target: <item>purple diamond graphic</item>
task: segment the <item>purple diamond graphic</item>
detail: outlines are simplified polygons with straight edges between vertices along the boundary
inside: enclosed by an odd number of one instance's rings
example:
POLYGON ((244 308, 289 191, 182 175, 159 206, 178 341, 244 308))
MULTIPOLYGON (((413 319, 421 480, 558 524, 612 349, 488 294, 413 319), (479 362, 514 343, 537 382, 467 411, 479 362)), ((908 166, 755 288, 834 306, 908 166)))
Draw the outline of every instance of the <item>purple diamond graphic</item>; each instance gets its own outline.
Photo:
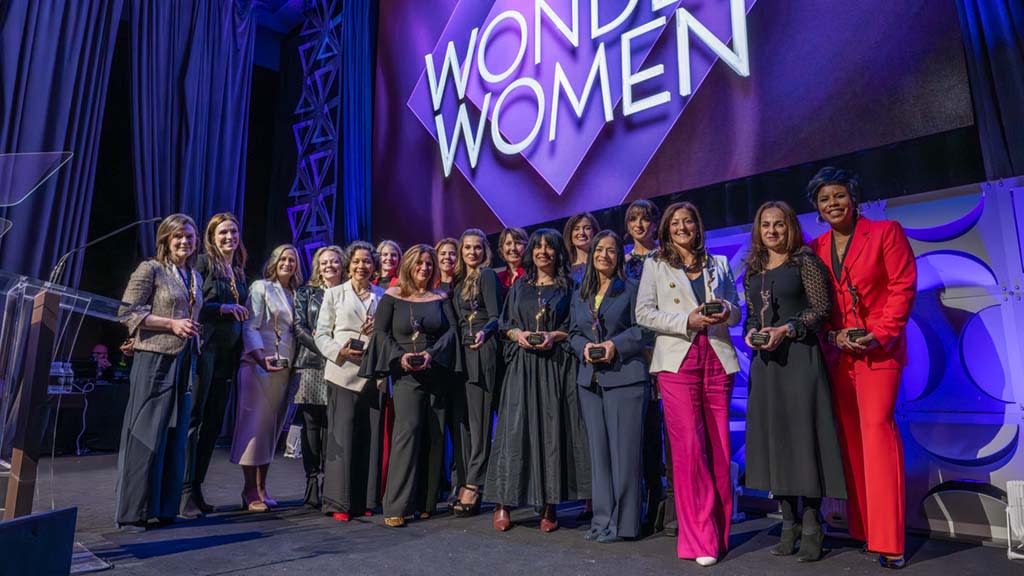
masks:
MULTIPOLYGON (((731 42, 730 0, 669 0, 653 12, 651 1, 640 0, 629 17, 607 32, 591 40, 591 2, 579 0, 578 47, 574 47, 548 15, 543 15, 539 31, 534 22, 534 2, 462 0, 455 8, 432 53, 435 77, 441 78, 449 42, 454 42, 463 73, 468 75, 464 99, 459 100, 452 70, 448 70, 439 110, 450 147, 461 104, 465 106, 469 125, 455 148, 454 165, 506 225, 530 224, 522 202, 530 202, 546 213, 564 215, 586 208, 619 204, 686 107, 690 97, 679 96, 677 8, 683 7, 721 43, 731 42), (647 30, 631 38, 628 74, 634 75, 661 65, 661 73, 632 86, 632 103, 662 92, 668 102, 624 117, 621 35, 642 26, 647 30), (563 88, 554 111, 552 97, 558 68, 576 96, 581 96, 589 76, 595 80, 582 114, 579 118, 563 88), (531 145, 514 155, 503 154, 491 139, 495 106, 501 102, 498 125, 502 139, 515 144, 537 131, 531 145), (606 123, 600 75, 591 67, 602 53, 607 63, 607 92, 613 111, 612 121, 606 123), (543 115, 538 121, 538 99, 523 78, 534 80, 545 98, 543 115), (481 150, 475 168, 471 164, 467 133, 481 150), (473 28, 477 28, 473 55, 465 64, 473 28), (485 79, 478 67, 480 47, 485 71, 498 78, 485 79), (487 125, 478 133, 481 110, 487 108, 487 125), (521 27, 527 30, 525 49, 520 59, 521 27), (553 113, 557 119, 556 138, 549 141, 553 113), (516 87, 502 100, 502 92, 515 81, 516 87), (540 64, 535 63, 537 41, 540 46, 540 64), (488 24, 499 22, 488 34, 488 24)), ((426 66, 406 103, 435 141, 439 140, 426 66)), ((689 77, 695 93, 718 57, 685 26, 689 40, 689 77)), ((598 23, 608 25, 630 2, 601 2, 598 23)), ((556 16, 571 28, 573 23, 571 0, 548 1, 556 16)), ((746 0, 747 11, 757 0, 746 0)))

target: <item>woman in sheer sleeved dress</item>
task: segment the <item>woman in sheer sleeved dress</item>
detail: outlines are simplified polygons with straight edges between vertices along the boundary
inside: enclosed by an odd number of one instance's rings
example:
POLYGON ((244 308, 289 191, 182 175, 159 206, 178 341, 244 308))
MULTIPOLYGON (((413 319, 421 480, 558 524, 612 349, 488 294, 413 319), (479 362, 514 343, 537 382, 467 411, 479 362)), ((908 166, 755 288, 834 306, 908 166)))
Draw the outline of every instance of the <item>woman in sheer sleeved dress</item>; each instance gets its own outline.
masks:
POLYGON ((823 536, 818 516, 822 497, 846 498, 846 486, 832 406, 832 396, 826 366, 816 332, 832 311, 828 273, 822 261, 804 246, 801 228, 793 209, 781 201, 762 204, 755 218, 747 272, 744 279, 747 314, 744 330, 746 342, 752 349, 746 434, 746 486, 770 491, 779 502, 783 516, 781 540, 770 552, 775 555, 793 555, 800 539, 798 560, 804 563, 820 559, 823 536), (797 517, 798 498, 803 497, 802 523, 797 517))

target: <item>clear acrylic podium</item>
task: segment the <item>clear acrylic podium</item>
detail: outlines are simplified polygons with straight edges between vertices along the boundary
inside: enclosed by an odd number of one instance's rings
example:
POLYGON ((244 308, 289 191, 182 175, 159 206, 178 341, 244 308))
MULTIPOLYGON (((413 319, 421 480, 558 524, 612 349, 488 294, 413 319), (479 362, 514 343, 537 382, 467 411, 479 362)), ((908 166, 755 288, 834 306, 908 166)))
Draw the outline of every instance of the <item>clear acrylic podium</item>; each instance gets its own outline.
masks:
POLYGON ((120 301, 0 270, 0 300, 3 306, 0 316, 0 468, 9 468, 3 519, 9 519, 30 514, 45 423, 47 394, 50 385, 63 385, 83 320, 92 317, 111 322, 120 322, 132 313, 146 312, 148 307, 131 306, 120 301))

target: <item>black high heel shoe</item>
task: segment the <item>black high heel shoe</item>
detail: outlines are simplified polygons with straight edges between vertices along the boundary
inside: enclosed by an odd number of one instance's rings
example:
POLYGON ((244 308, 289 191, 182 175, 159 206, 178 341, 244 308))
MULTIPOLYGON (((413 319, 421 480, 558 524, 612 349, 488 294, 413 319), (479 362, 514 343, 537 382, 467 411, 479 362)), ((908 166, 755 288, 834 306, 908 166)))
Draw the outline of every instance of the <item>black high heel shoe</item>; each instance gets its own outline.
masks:
POLYGON ((794 523, 790 529, 782 529, 779 543, 770 549, 770 554, 774 556, 787 556, 792 555, 796 552, 797 542, 800 538, 802 529, 800 523, 794 523))
POLYGON ((466 486, 462 488, 467 492, 471 492, 475 496, 472 504, 465 504, 460 500, 454 503, 452 509, 456 517, 461 518, 476 516, 480 513, 481 497, 479 493, 479 487, 472 487, 466 486))

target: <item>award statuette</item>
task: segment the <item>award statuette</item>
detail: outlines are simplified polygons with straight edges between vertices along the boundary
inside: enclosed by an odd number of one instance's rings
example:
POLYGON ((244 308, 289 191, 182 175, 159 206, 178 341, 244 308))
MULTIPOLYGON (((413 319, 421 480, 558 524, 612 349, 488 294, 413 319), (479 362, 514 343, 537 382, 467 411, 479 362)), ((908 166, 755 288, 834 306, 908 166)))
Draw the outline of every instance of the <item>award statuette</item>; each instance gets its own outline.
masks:
POLYGON ((474 330, 474 321, 478 314, 478 309, 479 305, 475 296, 472 299, 467 301, 470 308, 470 312, 466 318, 466 332, 464 336, 464 344, 468 346, 476 343, 476 334, 474 330))
MULTIPOLYGON (((590 306, 589 310, 591 314, 592 324, 592 328, 597 342, 602 342, 600 319, 598 315, 598 308, 595 300, 594 306, 590 306)), ((592 362, 604 359, 606 354, 606 349, 603 347, 592 347, 588 349, 588 356, 591 361, 592 362)))
POLYGON ((847 284, 848 290, 851 296, 851 310, 856 321, 856 326, 847 330, 847 338, 853 342, 867 335, 867 331, 863 326, 863 322, 859 313, 859 306, 860 300, 859 291, 849 278, 849 274, 847 272, 847 284))
POLYGON ((290 362, 288 358, 281 357, 280 352, 280 346, 282 339, 282 333, 277 321, 278 317, 277 313, 275 311, 272 316, 273 331, 275 335, 275 347, 274 356, 267 362, 272 367, 286 369, 290 367, 290 362))
MULTIPOLYGON (((766 328, 766 314, 771 306, 772 291, 770 285, 766 286, 765 281, 765 272, 761 273, 761 285, 760 296, 762 301, 760 311, 760 329, 766 328)), ((750 336, 751 343, 756 347, 760 348, 767 345, 770 340, 770 335, 763 332, 756 332, 750 336)))
POLYGON ((715 275, 715 269, 713 264, 713 260, 709 255, 705 279, 705 303, 703 306, 703 315, 710 316, 720 314, 725 310, 724 305, 721 301, 714 299, 714 294, 712 289, 712 285, 715 275))
POLYGON ((365 344, 362 338, 362 336, 368 324, 373 320, 375 309, 373 300, 371 299, 366 308, 365 313, 364 322, 360 328, 360 332, 358 338, 350 338, 347 343, 350 350, 359 351, 363 351, 365 344))
POLYGON ((548 305, 547 299, 541 297, 539 287, 537 287, 537 294, 538 310, 535 315, 535 324, 536 330, 530 333, 526 338, 528 343, 533 346, 540 346, 545 340, 545 336, 540 333, 547 313, 548 305))
MULTIPOLYGON (((411 340, 413 349, 413 354, 418 354, 417 347, 417 342, 421 335, 422 326, 418 320, 412 317, 410 321, 413 332, 411 336, 411 340)), ((407 361, 410 366, 417 368, 423 366, 426 361, 424 357, 420 355, 415 355, 410 357, 407 361)))

